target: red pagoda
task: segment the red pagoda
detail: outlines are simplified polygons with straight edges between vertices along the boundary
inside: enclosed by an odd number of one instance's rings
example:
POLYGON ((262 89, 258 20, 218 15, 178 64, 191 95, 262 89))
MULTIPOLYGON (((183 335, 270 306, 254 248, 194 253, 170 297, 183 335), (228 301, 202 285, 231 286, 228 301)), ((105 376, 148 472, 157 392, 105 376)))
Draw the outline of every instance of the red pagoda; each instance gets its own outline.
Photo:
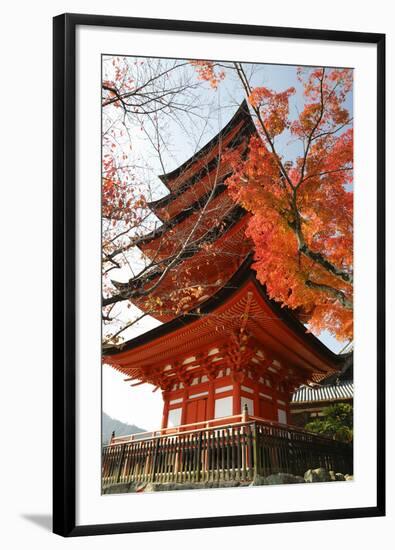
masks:
MULTIPOLYGON (((172 258, 169 268, 154 269, 141 283, 132 282, 117 285, 121 292, 134 291, 133 303, 142 310, 147 310, 147 297, 138 289, 152 287, 149 304, 154 300, 161 305, 151 314, 164 323, 116 348, 104 349, 103 361, 124 374, 132 384, 150 383, 162 391, 164 404, 161 429, 149 435, 151 441, 175 434, 188 434, 205 433, 199 443, 209 451, 210 432, 216 438, 220 428, 229 429, 252 421, 270 429, 290 428, 290 400, 296 388, 314 379, 317 374, 326 375, 340 369, 342 358, 334 354, 312 335, 291 312, 269 299, 263 286, 257 281, 252 265, 252 244, 245 234, 248 214, 229 197, 225 181, 232 171, 223 154, 229 148, 246 155, 249 137, 257 131, 244 101, 228 124, 196 154, 175 170, 160 177, 170 192, 165 197, 149 204, 150 208, 163 223, 158 229, 140 239, 138 246, 155 264, 159 258, 172 258), (185 280, 199 292, 185 293, 185 280)), ((226 461, 225 448, 234 448, 234 442, 227 442, 225 433, 217 442, 216 460, 226 461)), ((243 460, 244 469, 253 468, 253 450, 247 450, 243 460)), ((111 446, 132 443, 136 438, 113 438, 111 446)), ((199 455, 197 470, 202 473, 207 462, 199 455)), ((174 462, 160 475, 181 469, 174 462)), ((152 454, 149 468, 152 475, 157 466, 152 454)), ((302 439, 302 430, 295 428, 293 434, 302 439)))

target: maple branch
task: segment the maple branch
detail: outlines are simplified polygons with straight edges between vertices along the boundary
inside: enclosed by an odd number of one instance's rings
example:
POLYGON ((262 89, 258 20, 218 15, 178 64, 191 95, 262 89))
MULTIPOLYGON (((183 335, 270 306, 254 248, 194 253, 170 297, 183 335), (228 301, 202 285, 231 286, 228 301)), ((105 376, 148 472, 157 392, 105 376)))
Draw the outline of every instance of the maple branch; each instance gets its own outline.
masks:
MULTIPOLYGON (((291 189, 294 189, 294 185, 293 185, 283 164, 277 152, 273 141, 267 129, 260 112, 259 108, 252 106, 254 112, 256 116, 259 121, 265 136, 267 140, 281 172, 291 189)), ((241 63, 234 63, 235 68, 247 96, 248 97, 251 95, 252 91, 246 75, 243 68, 241 63)))
POLYGON ((298 252, 302 254, 313 261, 318 264, 337 278, 349 284, 353 284, 353 277, 352 273, 340 269, 328 260, 322 253, 313 251, 307 244, 304 237, 302 229, 302 220, 297 204, 297 187, 295 187, 293 192, 292 203, 292 208, 295 219, 295 222, 288 222, 289 227, 293 230, 296 236, 298 247, 298 252))
POLYGON ((309 179, 316 177, 321 177, 321 176, 339 172, 346 171, 352 171, 353 169, 353 167, 343 167, 345 168, 340 168, 317 173, 306 176, 303 180, 303 182, 307 181, 309 179))
POLYGON ((336 277, 349 284, 353 284, 353 274, 338 268, 324 257, 321 253, 312 251, 309 247, 304 241, 304 239, 302 235, 296 231, 296 235, 298 242, 298 249, 300 253, 301 253, 316 263, 322 266, 325 270, 329 272, 336 277))
POLYGON ((172 71, 188 64, 189 63, 185 62, 174 66, 150 78, 146 81, 140 86, 129 92, 125 92, 121 94, 114 88, 104 84, 102 86, 106 91, 110 91, 116 94, 115 98, 108 99, 103 102, 103 107, 115 102, 119 100, 124 103, 123 99, 139 94, 143 89, 146 88, 156 80, 164 76, 172 71))
POLYGON ((123 100, 117 89, 115 87, 111 87, 107 85, 103 84, 102 87, 103 89, 112 93, 116 96, 110 100, 104 100, 102 106, 103 107, 115 102, 120 101, 122 104, 125 110, 126 110, 126 108, 123 100))
POLYGON ((293 199, 293 212, 295 216, 295 222, 288 222, 289 227, 293 230, 296 236, 298 247, 298 251, 316 263, 322 266, 327 271, 331 273, 331 274, 349 284, 353 284, 353 274, 338 268, 328 260, 319 252, 315 252, 306 244, 301 227, 301 216, 296 204, 296 190, 295 188, 293 199))
POLYGON ((135 324, 149 314, 148 312, 144 312, 144 313, 135 319, 134 319, 128 323, 120 329, 114 334, 108 336, 108 341, 103 345, 104 349, 106 346, 111 347, 113 347, 112 346, 111 342, 115 339, 123 332, 135 324))
POLYGON ((307 287, 317 289, 315 290, 320 290, 332 296, 341 303, 341 304, 345 309, 352 310, 353 308, 353 301, 347 298, 345 294, 341 291, 335 288, 325 284, 319 283, 314 282, 310 280, 306 280, 305 283, 307 287))
POLYGON ((335 129, 320 133, 313 137, 312 140, 313 141, 322 137, 327 136, 333 135, 337 133, 339 131, 344 128, 353 121, 353 117, 351 117, 344 123, 335 128, 335 129))
POLYGON ((323 92, 323 82, 325 74, 325 67, 322 70, 322 77, 320 80, 320 112, 316 122, 313 126, 310 133, 308 138, 306 147, 303 158, 299 181, 296 186, 296 189, 299 188, 304 179, 304 174, 308 155, 313 137, 315 132, 320 124, 325 110, 323 92))
POLYGON ((115 305, 116 304, 114 304, 109 307, 105 315, 102 311, 102 320, 104 321, 108 321, 108 322, 112 321, 115 317, 110 317, 110 315, 115 305))

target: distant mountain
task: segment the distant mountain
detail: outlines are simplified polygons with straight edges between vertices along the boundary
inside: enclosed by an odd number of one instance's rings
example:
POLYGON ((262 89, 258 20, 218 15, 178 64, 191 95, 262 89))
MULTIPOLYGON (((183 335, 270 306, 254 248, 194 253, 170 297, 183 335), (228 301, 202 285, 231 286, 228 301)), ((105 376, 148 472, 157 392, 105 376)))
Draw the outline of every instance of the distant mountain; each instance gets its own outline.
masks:
POLYGON ((128 435, 147 431, 136 426, 127 424, 120 421, 111 417, 103 412, 102 415, 102 444, 107 445, 111 437, 112 432, 115 431, 116 436, 124 435, 128 435))

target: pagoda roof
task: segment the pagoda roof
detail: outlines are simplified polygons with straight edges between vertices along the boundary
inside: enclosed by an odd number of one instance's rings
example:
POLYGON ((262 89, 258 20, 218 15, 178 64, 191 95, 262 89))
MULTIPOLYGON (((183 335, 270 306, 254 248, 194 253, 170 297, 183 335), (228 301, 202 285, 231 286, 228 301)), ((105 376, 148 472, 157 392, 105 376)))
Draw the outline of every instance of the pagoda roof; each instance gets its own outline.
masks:
MULTIPOLYGON (((234 207, 223 220, 223 224, 214 226, 209 230, 205 232, 204 236, 190 246, 185 248, 179 255, 177 265, 183 261, 195 256, 199 253, 198 245, 205 243, 211 243, 224 236, 235 226, 246 213, 244 209, 239 205, 235 205, 234 207)), ((120 282, 113 280, 111 282, 116 288, 122 292, 139 288, 143 288, 145 284, 160 276, 163 270, 163 263, 160 267, 156 266, 148 271, 140 279, 138 276, 127 282, 120 282)), ((138 239, 135 243, 136 246, 147 243, 157 237, 162 233, 162 225, 156 231, 138 239)), ((168 262, 172 261, 171 256, 168 262)))
POLYGON ((218 155, 194 173, 176 190, 170 190, 167 183, 175 179, 210 152, 220 141, 240 123, 246 121, 239 133, 235 136, 234 140, 247 132, 251 133, 257 130, 250 114, 247 101, 243 100, 236 112, 227 124, 223 127, 221 131, 217 134, 197 152, 172 171, 158 176, 161 181, 167 186, 170 192, 162 198, 149 202, 148 205, 154 211, 170 203, 183 193, 192 185, 202 177, 202 174, 214 168, 218 163, 218 155))
POLYGON ((118 347, 107 348, 103 350, 103 361, 111 364, 123 372, 135 375, 153 364, 193 355, 194 349, 202 344, 215 346, 216 342, 228 338, 232 331, 240 329, 241 320, 245 314, 246 303, 249 302, 249 315, 245 325, 246 331, 265 347, 292 366, 301 368, 306 372, 334 372, 340 369, 345 358, 334 353, 304 327, 291 312, 269 298, 264 287, 260 284, 251 268, 253 258, 250 254, 239 269, 223 288, 195 309, 128 341, 118 347))
MULTIPOLYGON (((189 217, 195 212, 205 205, 210 195, 212 200, 228 189, 225 183, 222 182, 217 185, 213 194, 209 191, 200 197, 189 207, 180 212, 168 221, 166 221, 149 233, 140 237, 136 243, 136 247, 147 243, 155 239, 174 227, 189 217)), ((235 207, 232 217, 233 220, 239 219, 246 214, 245 210, 241 207, 235 207)))

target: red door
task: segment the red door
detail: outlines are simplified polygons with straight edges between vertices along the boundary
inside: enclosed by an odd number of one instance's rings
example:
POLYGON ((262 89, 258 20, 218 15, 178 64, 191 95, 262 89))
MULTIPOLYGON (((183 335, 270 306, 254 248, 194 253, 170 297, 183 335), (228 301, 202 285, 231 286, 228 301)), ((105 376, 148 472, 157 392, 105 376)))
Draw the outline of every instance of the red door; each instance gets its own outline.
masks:
MULTIPOLYGON (((196 422, 201 422, 206 420, 207 399, 195 399, 187 402, 186 415, 186 424, 192 424, 196 422)), ((194 426, 192 426, 187 429, 194 429, 194 426)))

